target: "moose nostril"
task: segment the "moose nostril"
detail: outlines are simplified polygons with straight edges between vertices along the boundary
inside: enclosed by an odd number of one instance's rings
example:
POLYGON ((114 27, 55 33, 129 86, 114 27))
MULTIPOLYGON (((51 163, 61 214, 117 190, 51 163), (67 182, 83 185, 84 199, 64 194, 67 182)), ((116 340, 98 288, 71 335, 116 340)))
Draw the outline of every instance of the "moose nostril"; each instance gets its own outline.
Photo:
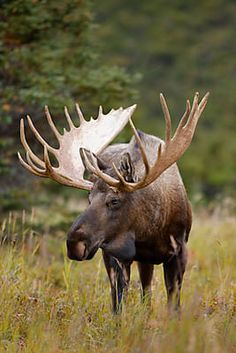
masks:
POLYGON ((76 252, 80 258, 83 258, 85 255, 86 250, 86 246, 84 242, 83 241, 79 241, 76 246, 76 252))
POLYGON ((84 257, 85 259, 86 251, 86 243, 83 241, 77 241, 67 240, 67 254, 70 259, 75 260, 82 260, 84 257))

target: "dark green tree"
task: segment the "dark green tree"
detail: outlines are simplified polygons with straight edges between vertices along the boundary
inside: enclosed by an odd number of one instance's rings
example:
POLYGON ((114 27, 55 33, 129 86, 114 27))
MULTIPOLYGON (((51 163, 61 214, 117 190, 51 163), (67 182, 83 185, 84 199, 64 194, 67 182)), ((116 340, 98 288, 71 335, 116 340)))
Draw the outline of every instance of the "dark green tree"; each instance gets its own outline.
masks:
POLYGON ((1 192, 7 182, 9 186, 9 174, 15 179, 19 175, 11 166, 17 151, 20 147, 19 138, 19 118, 30 113, 35 122, 39 125, 42 133, 48 135, 44 129, 43 109, 44 105, 49 105, 53 114, 59 121, 63 114, 63 108, 66 104, 72 112, 75 102, 79 101, 85 111, 85 116, 96 115, 98 106, 102 104, 106 110, 133 102, 132 98, 136 93, 133 87, 133 76, 128 75, 126 71, 117 65, 106 65, 107 58, 99 54, 99 40, 93 12, 94 6, 93 1, 85 0, 10 0, 0 2, 0 141, 1 153, 0 160, 1 192), (7 174, 7 178, 3 179, 3 174, 7 174))
POLYGON ((103 103, 107 105, 116 104, 118 100, 122 101, 131 93, 130 86, 131 78, 118 66, 107 67, 98 56, 98 46, 96 42, 96 26, 93 22, 93 15, 91 1, 74 0, 52 1, 42 0, 14 0, 2 2, 1 8, 0 37, 0 47, 1 102, 0 100, 1 117, 8 115, 7 121, 14 117, 14 111, 17 115, 27 109, 37 113, 43 104, 50 104, 58 111, 65 104, 73 104, 76 98, 94 105, 103 103))

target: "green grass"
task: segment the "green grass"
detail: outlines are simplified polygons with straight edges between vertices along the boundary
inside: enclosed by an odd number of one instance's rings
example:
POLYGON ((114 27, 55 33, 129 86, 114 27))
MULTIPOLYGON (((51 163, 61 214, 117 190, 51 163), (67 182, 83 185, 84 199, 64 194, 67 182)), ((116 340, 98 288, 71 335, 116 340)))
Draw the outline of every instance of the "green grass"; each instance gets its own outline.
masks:
MULTIPOLYGON (((140 304, 139 284, 136 266, 133 263, 131 284, 127 301, 120 316, 115 317, 111 314, 109 284, 99 252, 93 260, 81 263, 72 262, 66 259, 65 240, 66 233, 49 222, 42 225, 42 211, 37 210, 30 214, 11 214, 3 221, 1 226, 0 269, 0 353, 29 352, 35 353, 122 352, 151 352, 163 353, 176 352, 183 353, 187 352, 226 353, 236 352, 236 217, 214 213, 210 217, 206 212, 196 215, 189 243, 189 262, 183 286, 181 319, 174 317, 170 318, 165 307, 166 297, 163 281, 161 265, 156 267, 153 285, 153 295, 151 309, 140 304)), ((68 224, 63 221, 64 227, 68 224)))

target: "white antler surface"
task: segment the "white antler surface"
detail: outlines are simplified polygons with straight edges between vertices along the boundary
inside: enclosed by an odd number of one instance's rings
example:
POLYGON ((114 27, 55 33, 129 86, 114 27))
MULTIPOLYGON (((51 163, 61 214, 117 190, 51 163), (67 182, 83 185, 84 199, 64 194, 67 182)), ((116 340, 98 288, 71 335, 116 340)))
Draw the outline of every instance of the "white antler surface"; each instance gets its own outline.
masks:
POLYGON ((69 115, 67 108, 65 108, 65 114, 69 127, 69 131, 64 129, 64 133, 60 134, 53 122, 47 107, 45 107, 45 111, 48 122, 59 143, 59 149, 53 148, 43 139, 34 126, 32 121, 29 116, 27 117, 29 126, 37 139, 44 147, 44 156, 43 160, 39 159, 33 152, 26 141, 25 132, 24 120, 21 118, 20 131, 21 141, 26 151, 26 158, 28 163, 25 162, 19 153, 18 155, 21 163, 24 167, 34 174, 45 177, 49 177, 63 184, 88 190, 92 188, 92 183, 83 179, 84 167, 80 155, 80 148, 83 147, 95 153, 99 153, 112 142, 112 141, 122 130, 129 120, 137 105, 134 105, 125 109, 121 108, 114 110, 113 109, 107 114, 103 114, 101 106, 99 112, 97 119, 91 118, 89 121, 85 120, 78 104, 76 104, 76 108, 80 121, 80 127, 75 127, 69 115), (59 167, 53 167, 50 161, 48 152, 52 153, 58 161, 59 167))

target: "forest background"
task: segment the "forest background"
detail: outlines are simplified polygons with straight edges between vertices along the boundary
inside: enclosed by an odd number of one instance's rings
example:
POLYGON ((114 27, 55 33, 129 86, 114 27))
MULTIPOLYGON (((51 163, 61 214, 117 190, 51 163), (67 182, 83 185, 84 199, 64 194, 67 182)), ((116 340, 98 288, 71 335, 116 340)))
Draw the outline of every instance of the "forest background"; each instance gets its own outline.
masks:
MULTIPOLYGON (((236 0, 171 0, 128 1, 122 0, 0 0, 0 266, 0 353, 85 353, 90 352, 183 353, 236 353, 236 269, 235 262, 236 236, 235 198, 236 182, 235 166, 236 154, 235 131, 236 34, 236 0), (198 125, 192 144, 178 163, 193 206, 193 225, 188 245, 188 264, 182 292, 182 318, 171 317, 166 309, 166 297, 161 266, 155 266, 151 307, 140 304, 140 286, 137 268, 133 263, 129 292, 122 314, 115 318, 110 309, 109 281, 104 267, 100 249, 93 259, 79 263, 67 259, 65 240, 70 225, 86 206, 86 192, 66 187, 49 180, 32 175, 22 168, 17 158, 17 151, 24 153, 19 136, 19 121, 29 113, 40 133, 54 145, 44 114, 44 106, 48 105, 57 127, 62 130, 65 125, 64 108, 66 104, 76 124, 75 102, 79 102, 86 118, 96 117, 100 103, 105 110, 139 104, 133 119, 138 128, 155 135, 164 136, 164 120, 159 101, 159 93, 163 92, 167 99, 175 128, 185 108, 186 99, 191 98, 197 90, 201 96, 210 90, 210 98, 198 125)), ((36 153, 42 154, 42 149, 27 128, 27 140, 36 153)), ((131 136, 130 128, 126 127, 116 141, 128 141, 131 136)))
MULTIPOLYGON (((186 98, 192 98, 195 91, 199 91, 201 96, 207 91, 211 93, 208 105, 198 126, 191 148, 178 162, 186 185, 192 200, 197 203, 219 200, 234 194, 236 183, 235 165, 236 155, 235 130, 235 92, 236 68, 235 64, 236 44, 235 38, 236 18, 236 5, 234 1, 227 0, 188 1, 180 0, 172 1, 169 7, 164 0, 143 2, 116 0, 111 1, 101 0, 98 7, 95 1, 72 0, 58 1, 17 0, 5 1, 1 0, 0 5, 0 175, 1 180, 0 195, 0 210, 27 209, 36 203, 46 202, 58 193, 69 196, 75 193, 49 181, 34 177, 22 169, 17 160, 16 152, 22 149, 19 139, 19 119, 29 114, 44 137, 50 138, 43 110, 44 105, 49 105, 52 115, 59 126, 64 125, 63 108, 66 104, 73 115, 74 103, 79 101, 86 117, 96 116, 99 104, 103 105, 105 111, 121 106, 125 107, 137 103, 138 108, 134 116, 135 125, 146 132, 163 137, 164 122, 159 102, 159 92, 166 94, 175 127, 184 110, 186 98), (47 197, 42 196, 42 190, 46 190, 47 197)), ((128 141, 131 135, 127 127, 117 140, 128 141)), ((35 145, 33 137, 30 133, 26 136, 35 150, 41 152, 40 147, 35 145)))

